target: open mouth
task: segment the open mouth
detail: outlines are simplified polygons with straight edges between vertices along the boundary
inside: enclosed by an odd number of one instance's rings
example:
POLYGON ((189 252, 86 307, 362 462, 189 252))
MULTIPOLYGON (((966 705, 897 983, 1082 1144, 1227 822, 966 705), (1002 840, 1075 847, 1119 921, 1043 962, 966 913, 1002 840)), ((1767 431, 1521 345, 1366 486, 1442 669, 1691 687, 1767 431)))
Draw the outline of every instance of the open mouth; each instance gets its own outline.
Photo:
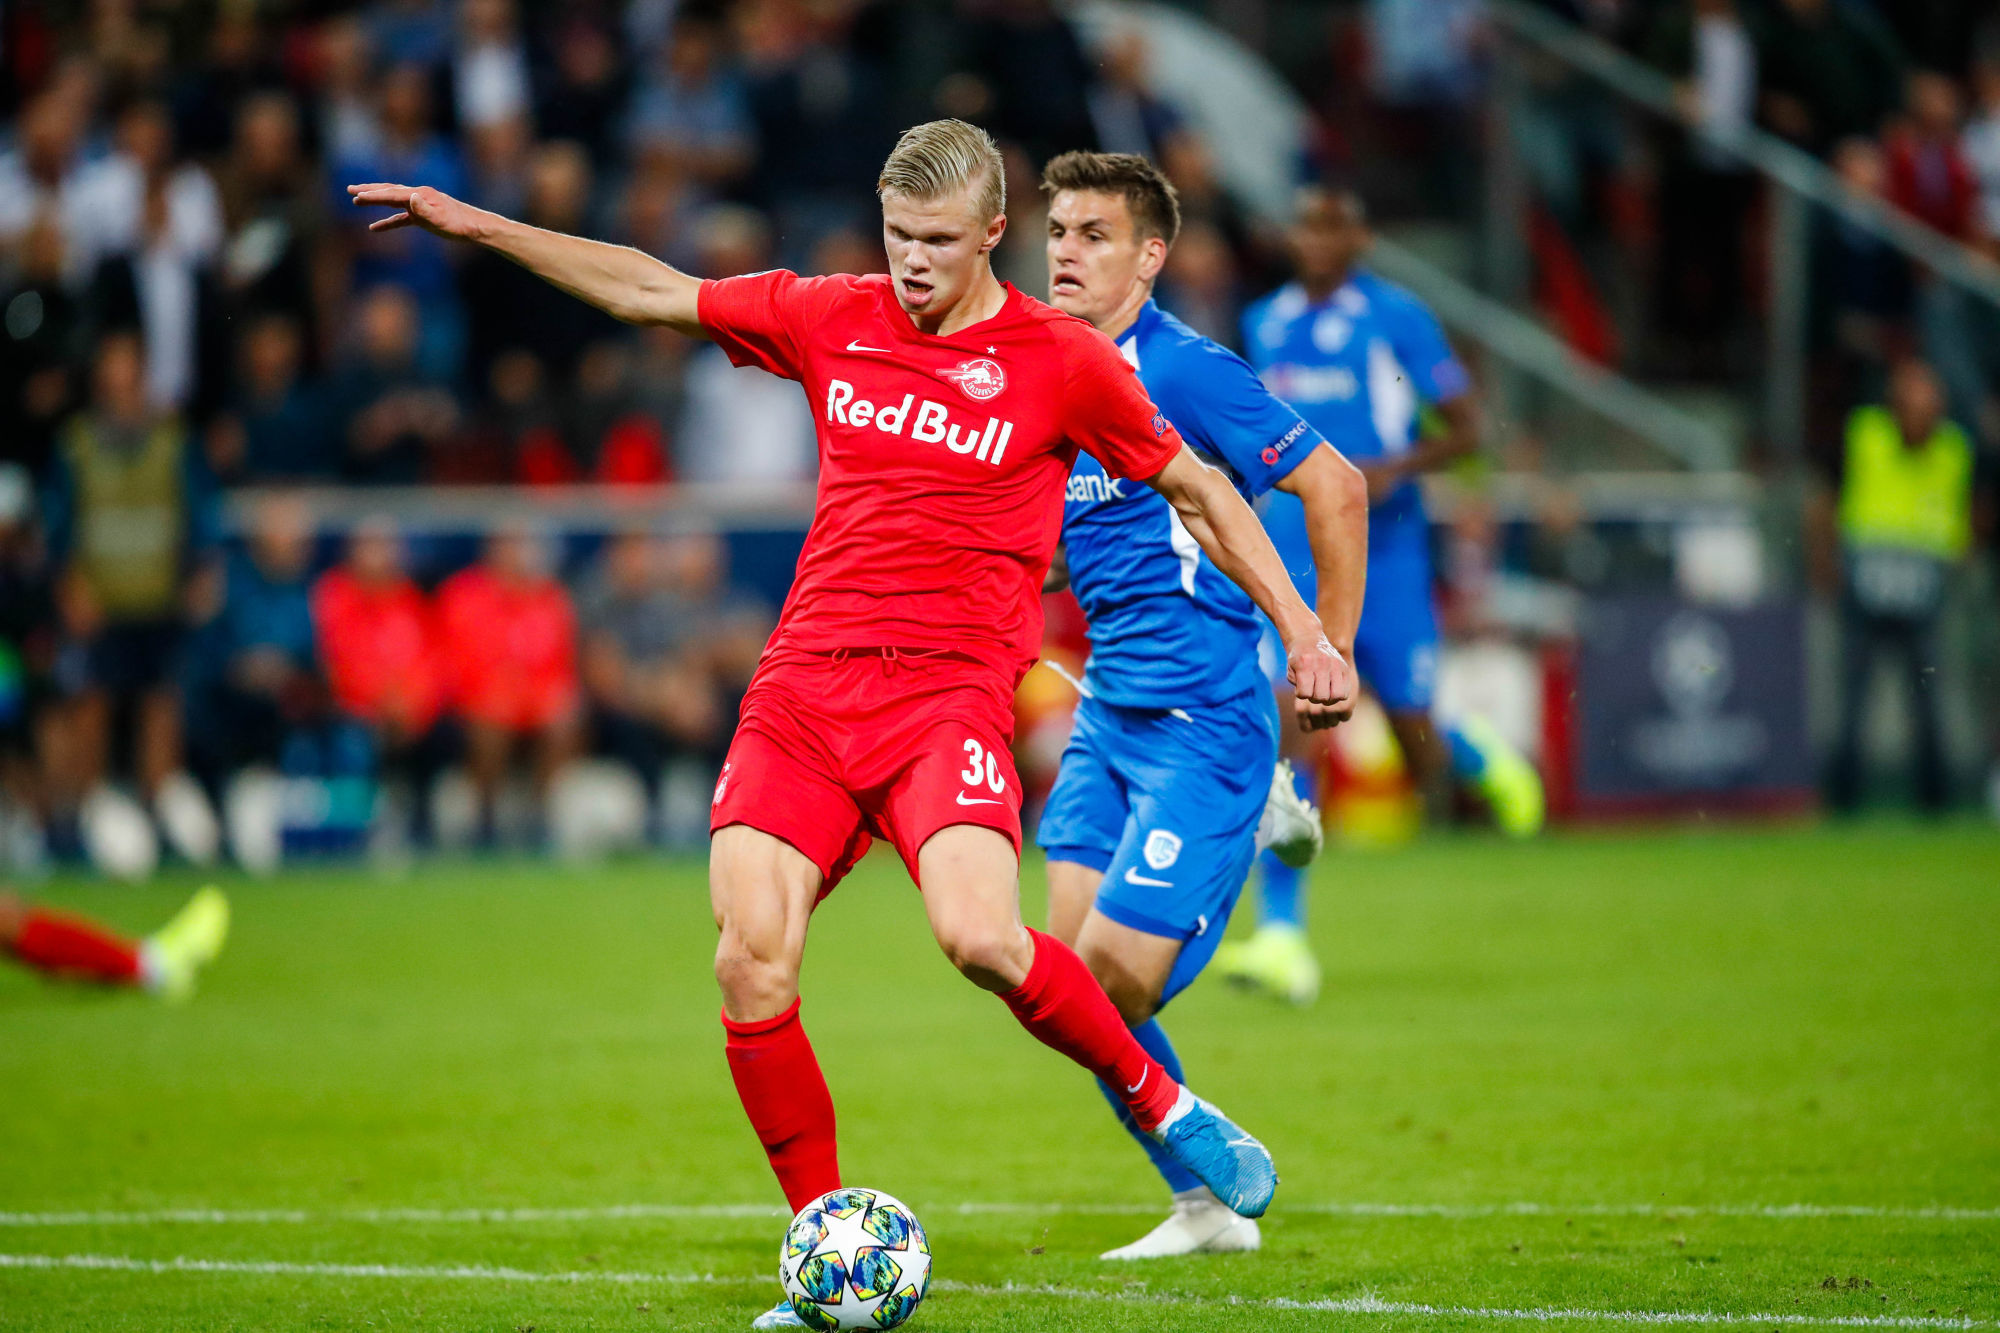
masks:
POLYGON ((905 277, 901 281, 901 285, 906 298, 913 300, 920 300, 927 299, 933 289, 931 284, 914 278, 905 277))
POLYGON ((1080 293, 1084 290, 1084 286, 1080 279, 1074 276, 1065 274, 1055 277, 1051 285, 1052 293, 1058 294, 1065 293, 1080 293))

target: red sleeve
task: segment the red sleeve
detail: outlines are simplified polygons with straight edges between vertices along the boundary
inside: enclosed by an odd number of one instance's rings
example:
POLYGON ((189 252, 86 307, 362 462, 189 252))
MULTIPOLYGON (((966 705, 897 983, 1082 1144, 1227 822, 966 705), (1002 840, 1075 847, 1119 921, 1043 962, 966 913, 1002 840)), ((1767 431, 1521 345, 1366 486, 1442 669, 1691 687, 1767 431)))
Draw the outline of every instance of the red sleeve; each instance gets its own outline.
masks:
POLYGON ((805 303, 824 279, 802 279, 791 271, 777 270, 702 282, 698 294, 698 316, 702 327, 737 366, 755 366, 785 378, 803 378, 803 331, 811 322, 805 303))
POLYGON ((1098 460, 1113 477, 1147 480, 1159 474, 1183 447, 1180 435, 1149 399, 1135 372, 1109 339, 1085 325, 1053 325, 1065 367, 1064 434, 1098 460))

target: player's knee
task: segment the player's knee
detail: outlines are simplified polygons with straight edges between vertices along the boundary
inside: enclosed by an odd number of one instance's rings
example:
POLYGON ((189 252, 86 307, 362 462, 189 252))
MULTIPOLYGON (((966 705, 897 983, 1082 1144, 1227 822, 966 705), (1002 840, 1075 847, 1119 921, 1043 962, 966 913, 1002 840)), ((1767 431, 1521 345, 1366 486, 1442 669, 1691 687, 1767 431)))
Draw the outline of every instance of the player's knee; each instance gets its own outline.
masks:
POLYGON ((754 941, 726 927, 718 943, 714 965, 716 979, 723 996, 725 1008, 733 1017, 748 1021, 780 1014, 797 994, 797 970, 783 949, 765 941, 754 941))
POLYGON ((965 976, 984 989, 998 991, 1012 989, 1022 983, 1032 962, 1032 949, 1025 931, 1016 923, 999 924, 968 921, 941 927, 937 933, 939 943, 950 962, 965 976))

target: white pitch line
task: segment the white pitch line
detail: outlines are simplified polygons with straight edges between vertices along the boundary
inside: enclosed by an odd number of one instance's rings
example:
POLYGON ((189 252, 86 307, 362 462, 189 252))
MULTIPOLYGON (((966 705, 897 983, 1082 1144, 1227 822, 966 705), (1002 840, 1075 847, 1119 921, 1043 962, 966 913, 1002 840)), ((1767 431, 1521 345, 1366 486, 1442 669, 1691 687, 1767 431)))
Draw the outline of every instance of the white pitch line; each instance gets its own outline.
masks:
MULTIPOLYGON (((317 1224, 336 1223, 448 1225, 694 1219, 783 1218, 784 1209, 770 1204, 733 1203, 729 1204, 638 1204, 570 1207, 460 1208, 387 1207, 326 1210, 181 1208, 135 1211, 91 1210, 40 1212, 0 1212, 0 1227, 317 1224)), ((1426 1218, 1474 1220, 1502 1217, 1752 1218, 1773 1220, 1868 1219, 1903 1221, 2000 1221, 2000 1208, 1948 1206, 1892 1206, 1820 1204, 1562 1204, 1531 1202, 1462 1205, 1347 1202, 1283 1204, 1282 1211, 1362 1218, 1426 1218)), ((1161 1211, 1157 1203, 967 1202, 924 1205, 918 1211, 954 1212, 963 1215, 1146 1215, 1161 1211)))
MULTIPOLYGON (((1108 1292, 1048 1285, 963 1283, 943 1279, 932 1284, 934 1289, 973 1295, 1002 1296, 1038 1295, 1059 1299, 1174 1306, 1256 1308, 1309 1313, 1362 1314, 1538 1323, 1577 1322, 1653 1325, 1751 1325, 1940 1330, 1992 1330, 2000 1325, 1966 1317, 1808 1315, 1799 1313, 1750 1314, 1709 1311, 1607 1310, 1565 1307, 1519 1308, 1439 1305, 1385 1301, 1371 1295, 1319 1300, 1211 1298, 1163 1293, 1108 1292)), ((160 1276, 178 1273, 532 1283, 559 1285, 768 1285, 770 1275, 664 1274, 586 1271, 544 1272, 474 1265, 435 1266, 200 1259, 183 1257, 161 1260, 90 1254, 60 1255, 0 1254, 0 1269, 134 1272, 160 1276)))

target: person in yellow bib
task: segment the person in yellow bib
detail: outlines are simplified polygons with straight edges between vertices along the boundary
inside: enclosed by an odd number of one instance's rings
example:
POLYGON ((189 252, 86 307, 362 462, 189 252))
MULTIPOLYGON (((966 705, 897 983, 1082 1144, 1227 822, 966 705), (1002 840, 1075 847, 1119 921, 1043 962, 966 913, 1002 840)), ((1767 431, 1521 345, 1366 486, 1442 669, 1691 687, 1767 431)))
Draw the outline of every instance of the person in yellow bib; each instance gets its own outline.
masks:
POLYGON ((1861 740, 1872 673, 1878 654, 1896 654, 1909 695, 1914 734, 1915 792, 1925 811, 1942 810, 1950 794, 1938 706, 1939 626, 1951 576, 1971 547, 1974 451, 1965 431, 1945 417, 1944 391, 1936 372, 1922 360, 1908 359, 1892 369, 1886 404, 1857 409, 1848 420, 1837 509, 1842 608, 1842 721, 1829 776, 1829 800, 1836 809, 1851 810, 1859 801, 1862 775, 1861 740))

